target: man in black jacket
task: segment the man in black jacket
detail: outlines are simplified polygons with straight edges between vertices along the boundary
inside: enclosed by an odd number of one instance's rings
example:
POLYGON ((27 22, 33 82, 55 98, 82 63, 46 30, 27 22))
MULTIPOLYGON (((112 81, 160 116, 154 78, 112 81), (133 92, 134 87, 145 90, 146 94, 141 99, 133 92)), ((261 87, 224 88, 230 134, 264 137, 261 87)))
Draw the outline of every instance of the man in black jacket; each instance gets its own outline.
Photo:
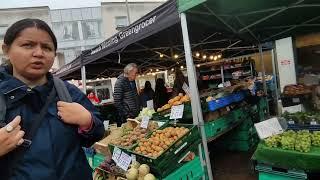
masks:
POLYGON ((139 97, 137 92, 137 88, 135 82, 136 77, 138 72, 138 68, 136 64, 132 63, 129 63, 124 69, 124 73, 119 76, 115 84, 114 91, 114 102, 120 116, 120 118, 117 123, 119 127, 124 121, 125 123, 127 118, 134 118, 139 114, 140 108, 139 97))

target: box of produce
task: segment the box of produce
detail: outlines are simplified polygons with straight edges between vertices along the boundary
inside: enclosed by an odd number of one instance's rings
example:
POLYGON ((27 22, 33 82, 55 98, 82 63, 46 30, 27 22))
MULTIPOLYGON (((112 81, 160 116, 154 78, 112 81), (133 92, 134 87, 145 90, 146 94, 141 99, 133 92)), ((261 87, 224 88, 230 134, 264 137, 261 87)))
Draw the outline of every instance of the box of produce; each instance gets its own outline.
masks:
POLYGON ((132 153, 136 154, 137 161, 148 164, 154 172, 160 174, 158 175, 164 176, 164 173, 167 173, 169 171, 165 171, 169 168, 168 164, 172 165, 177 163, 179 157, 184 155, 188 149, 195 144, 199 144, 200 136, 199 132, 197 127, 193 125, 181 124, 177 124, 176 126, 170 125, 164 126, 153 132, 149 137, 142 140, 133 148, 132 153))
POLYGON ((316 131, 312 133, 306 130, 296 132, 291 130, 290 130, 278 135, 272 136, 266 139, 258 145, 258 147, 254 154, 253 159, 263 163, 265 163, 279 167, 287 168, 291 168, 309 171, 314 172, 319 172, 320 168, 320 132, 316 131))
POLYGON ((281 116, 287 121, 288 127, 288 129, 293 130, 302 130, 319 131, 320 129, 320 113, 316 112, 304 112, 290 113, 286 112, 281 116))
POLYGON ((119 137, 115 139, 112 139, 110 143, 109 142, 109 146, 111 153, 112 153, 114 146, 116 146, 125 151, 133 148, 135 144, 145 137, 150 133, 162 126, 166 124, 166 122, 149 121, 148 128, 146 129, 139 126, 140 125, 137 126, 133 129, 123 129, 123 131, 122 136, 119 137))
POLYGON ((310 87, 304 85, 298 84, 300 85, 288 85, 284 87, 283 95, 284 94, 286 96, 292 96, 301 95, 310 94, 312 92, 310 88, 310 87))

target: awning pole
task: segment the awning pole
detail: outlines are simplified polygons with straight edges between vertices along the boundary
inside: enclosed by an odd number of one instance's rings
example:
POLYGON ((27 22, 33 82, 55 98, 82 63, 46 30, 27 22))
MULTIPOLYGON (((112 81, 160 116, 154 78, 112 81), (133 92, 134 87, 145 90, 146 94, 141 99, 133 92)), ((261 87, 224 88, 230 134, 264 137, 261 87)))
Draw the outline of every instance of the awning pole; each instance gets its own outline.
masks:
POLYGON ((206 164, 209 180, 212 180, 213 178, 212 170, 208 150, 207 141, 204 128, 204 124, 201 107, 199 94, 197 84, 197 80, 194 63, 193 62, 192 55, 189 38, 187 26, 186 15, 183 13, 180 14, 181 21, 181 25, 183 38, 185 54, 189 86, 190 86, 191 98, 192 114, 198 116, 192 116, 197 119, 193 119, 194 124, 197 124, 200 129, 202 141, 203 146, 204 150, 206 164))
MULTIPOLYGON (((261 65, 262 77, 263 87, 265 96, 267 103, 268 104, 268 97, 267 88, 265 78, 265 67, 263 57, 262 50, 262 46, 260 43, 259 45, 260 61, 261 65)), ((268 105, 267 106, 267 116, 269 116, 269 105, 268 105)))
POLYGON ((84 94, 86 94, 86 70, 85 66, 82 66, 81 68, 81 72, 82 84, 83 88, 82 89, 84 94))
POLYGON ((276 110, 277 114, 278 115, 282 114, 279 111, 278 102, 279 98, 279 94, 277 82, 278 82, 277 79, 276 63, 275 57, 276 58, 274 45, 272 51, 271 49, 272 57, 272 63, 273 71, 273 75, 275 90, 274 89, 276 98, 274 98, 274 102, 276 106, 276 110))

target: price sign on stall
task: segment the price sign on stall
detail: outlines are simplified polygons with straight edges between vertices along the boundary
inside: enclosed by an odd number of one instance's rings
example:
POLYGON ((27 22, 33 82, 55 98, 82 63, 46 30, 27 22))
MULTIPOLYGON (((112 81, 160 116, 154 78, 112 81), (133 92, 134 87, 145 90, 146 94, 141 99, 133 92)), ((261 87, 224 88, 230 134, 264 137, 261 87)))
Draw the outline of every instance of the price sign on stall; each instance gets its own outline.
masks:
POLYGON ((264 139, 273 135, 280 134, 284 131, 280 124, 278 119, 276 118, 273 118, 257 123, 254 124, 255 127, 259 137, 261 138, 259 139, 264 139))
POLYGON ((132 160, 132 157, 129 155, 123 152, 122 152, 120 157, 118 161, 118 166, 124 170, 125 171, 127 171, 130 164, 132 160))
POLYGON ((121 151, 118 147, 114 147, 112 158, 115 162, 117 165, 118 163, 118 161, 120 157, 122 152, 121 151))
POLYGON ((154 105, 153 100, 149 100, 148 102, 147 100, 147 108, 152 109, 154 109, 154 105))
POLYGON ((143 128, 147 129, 150 117, 147 116, 143 116, 140 126, 142 128, 143 128))
POLYGON ((171 110, 170 119, 181 119, 183 116, 184 108, 184 104, 176 106, 172 106, 171 110))

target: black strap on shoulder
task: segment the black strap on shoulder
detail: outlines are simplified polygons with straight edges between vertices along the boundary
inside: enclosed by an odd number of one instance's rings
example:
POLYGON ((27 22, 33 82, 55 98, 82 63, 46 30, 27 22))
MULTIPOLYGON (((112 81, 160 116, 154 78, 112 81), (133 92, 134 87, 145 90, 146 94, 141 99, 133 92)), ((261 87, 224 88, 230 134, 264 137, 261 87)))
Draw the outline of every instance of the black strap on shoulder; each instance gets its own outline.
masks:
POLYGON ((6 102, 5 97, 1 92, 0 94, 0 127, 4 126, 5 124, 6 108, 6 102), (4 125, 1 125, 2 124, 4 125))
POLYGON ((54 85, 56 89, 59 99, 62 101, 71 103, 72 102, 72 98, 64 82, 60 79, 56 77, 53 77, 54 85))
POLYGON ((14 169, 18 163, 19 160, 22 159, 23 156, 28 147, 32 144, 32 139, 36 133, 41 124, 45 119, 46 118, 44 118, 48 111, 49 105, 55 100, 56 94, 56 89, 53 87, 50 93, 47 98, 47 100, 45 104, 41 110, 39 114, 37 114, 33 121, 29 131, 26 132, 25 139, 24 143, 17 149, 12 153, 14 153, 14 157, 12 158, 11 163, 9 167, 9 177, 11 176, 14 171, 14 169))

